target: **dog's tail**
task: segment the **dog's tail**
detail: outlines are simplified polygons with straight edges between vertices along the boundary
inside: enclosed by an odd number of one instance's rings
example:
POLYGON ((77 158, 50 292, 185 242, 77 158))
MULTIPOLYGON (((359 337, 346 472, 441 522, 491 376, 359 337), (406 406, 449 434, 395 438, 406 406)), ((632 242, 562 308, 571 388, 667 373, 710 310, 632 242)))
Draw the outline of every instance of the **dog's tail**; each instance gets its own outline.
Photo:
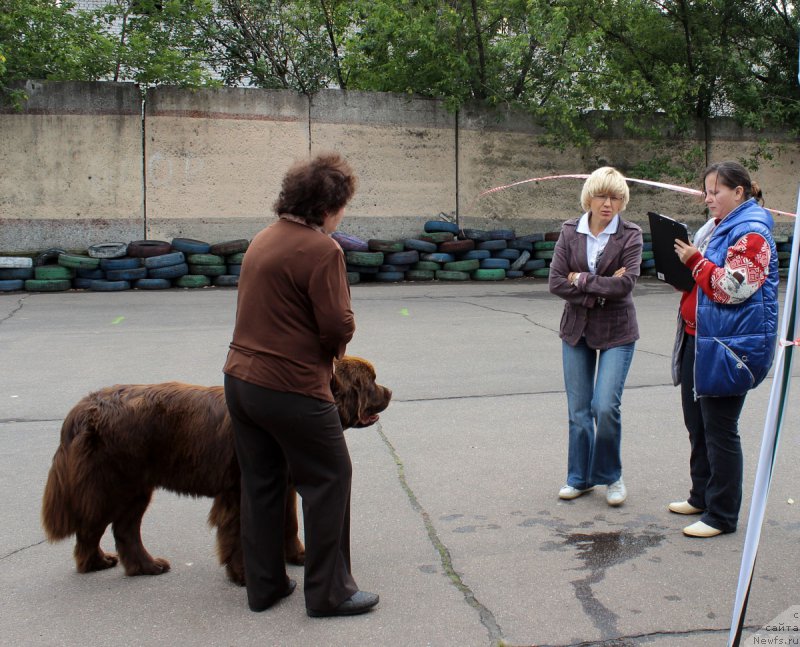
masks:
POLYGON ((48 540, 52 542, 64 539, 74 534, 78 530, 79 520, 75 508, 76 487, 80 485, 74 481, 80 480, 76 472, 80 470, 76 465, 76 437, 87 433, 91 434, 94 428, 91 404, 87 407, 85 398, 69 412, 62 425, 60 444, 56 451, 49 471, 42 502, 41 521, 48 540))

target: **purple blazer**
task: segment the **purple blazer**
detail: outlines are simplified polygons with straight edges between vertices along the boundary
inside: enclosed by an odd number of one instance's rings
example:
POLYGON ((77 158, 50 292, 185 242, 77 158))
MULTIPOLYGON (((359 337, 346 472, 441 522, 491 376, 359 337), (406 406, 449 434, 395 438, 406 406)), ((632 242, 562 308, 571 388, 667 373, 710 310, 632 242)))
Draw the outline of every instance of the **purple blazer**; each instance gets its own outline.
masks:
POLYGON ((590 274, 587 259, 587 235, 577 233, 578 218, 568 220, 563 224, 550 267, 549 282, 550 292, 564 299, 565 303, 560 325, 560 338, 574 347, 583 336, 589 348, 602 350, 630 343, 640 338, 632 294, 640 269, 643 243, 641 227, 620 217, 617 232, 610 237, 597 263, 596 274, 590 274), (568 280, 569 272, 582 272, 578 286, 573 286, 568 280), (623 265, 627 270, 622 277, 612 277, 613 273, 623 265))

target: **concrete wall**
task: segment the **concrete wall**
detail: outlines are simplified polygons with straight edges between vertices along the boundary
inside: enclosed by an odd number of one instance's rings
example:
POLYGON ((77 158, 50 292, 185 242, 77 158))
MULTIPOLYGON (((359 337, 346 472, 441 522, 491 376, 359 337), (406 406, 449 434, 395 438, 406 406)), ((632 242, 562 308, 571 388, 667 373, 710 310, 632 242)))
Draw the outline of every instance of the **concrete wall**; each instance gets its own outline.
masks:
MULTIPOLYGON (((508 112, 468 108, 455 115, 446 111, 441 102, 417 97, 376 93, 324 91, 310 98, 290 92, 235 88, 193 91, 167 88, 149 89, 144 101, 133 84, 29 82, 25 87, 29 99, 21 111, 0 106, 0 253, 33 252, 55 246, 78 250, 94 243, 183 236, 215 242, 251 236, 274 219, 271 210, 283 173, 292 161, 322 150, 338 150, 350 160, 359 175, 359 188, 340 229, 363 237, 400 238, 418 234, 425 221, 444 213, 466 227, 490 228, 513 227, 520 234, 557 229, 562 220, 579 214, 580 179, 564 179, 528 183, 478 198, 488 188, 534 177, 586 173, 603 164, 613 165, 632 177, 635 166, 661 154, 677 160, 690 151, 699 151, 697 168, 685 170, 694 178, 705 163, 705 155, 714 160, 749 157, 765 139, 777 154, 753 174, 762 184, 770 207, 794 212, 800 159, 800 144, 783 133, 745 132, 727 120, 717 120, 684 138, 667 135, 668 145, 655 150, 646 140, 624 135, 616 123, 605 124, 593 146, 560 150, 541 145, 542 131, 526 116, 508 112)), ((702 222, 702 204, 682 194, 632 184, 627 217, 645 225, 647 210, 657 210, 693 222, 702 222)), ((778 217, 779 226, 789 229, 791 219, 778 217)))

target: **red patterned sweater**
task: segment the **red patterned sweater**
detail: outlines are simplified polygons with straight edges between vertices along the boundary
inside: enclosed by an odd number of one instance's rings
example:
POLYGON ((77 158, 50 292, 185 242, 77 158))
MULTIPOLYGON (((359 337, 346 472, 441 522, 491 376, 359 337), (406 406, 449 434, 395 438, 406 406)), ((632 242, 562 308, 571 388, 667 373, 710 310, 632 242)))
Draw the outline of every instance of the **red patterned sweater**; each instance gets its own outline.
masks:
POLYGON ((680 311, 685 324, 685 332, 694 336, 696 327, 697 289, 702 289, 709 299, 717 303, 726 304, 734 304, 743 302, 758 290, 765 282, 770 259, 770 250, 768 242, 759 234, 749 233, 741 238, 727 250, 724 267, 720 267, 705 258, 700 251, 692 256, 686 264, 692 271, 696 283, 691 292, 684 292, 681 298, 680 311))

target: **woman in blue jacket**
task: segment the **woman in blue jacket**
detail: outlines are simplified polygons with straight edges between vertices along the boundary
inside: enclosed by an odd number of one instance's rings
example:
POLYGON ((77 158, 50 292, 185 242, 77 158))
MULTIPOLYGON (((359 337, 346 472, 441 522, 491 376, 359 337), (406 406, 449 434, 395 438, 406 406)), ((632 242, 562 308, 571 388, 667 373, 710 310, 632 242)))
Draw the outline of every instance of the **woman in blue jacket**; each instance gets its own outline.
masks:
POLYGON ((738 429, 738 420, 748 391, 763 382, 773 361, 778 325, 777 289, 779 280, 777 254, 772 234, 773 218, 758 202, 763 200, 760 189, 740 164, 728 161, 709 166, 703 174, 704 199, 711 218, 695 235, 693 245, 675 240, 675 250, 682 262, 691 269, 695 280, 695 287, 682 295, 673 360, 673 382, 680 385, 684 422, 689 432, 691 451, 690 460, 691 488, 688 500, 669 503, 670 512, 687 515, 701 514, 700 520, 682 529, 687 536, 706 538, 736 531, 742 496, 743 459, 738 429))

